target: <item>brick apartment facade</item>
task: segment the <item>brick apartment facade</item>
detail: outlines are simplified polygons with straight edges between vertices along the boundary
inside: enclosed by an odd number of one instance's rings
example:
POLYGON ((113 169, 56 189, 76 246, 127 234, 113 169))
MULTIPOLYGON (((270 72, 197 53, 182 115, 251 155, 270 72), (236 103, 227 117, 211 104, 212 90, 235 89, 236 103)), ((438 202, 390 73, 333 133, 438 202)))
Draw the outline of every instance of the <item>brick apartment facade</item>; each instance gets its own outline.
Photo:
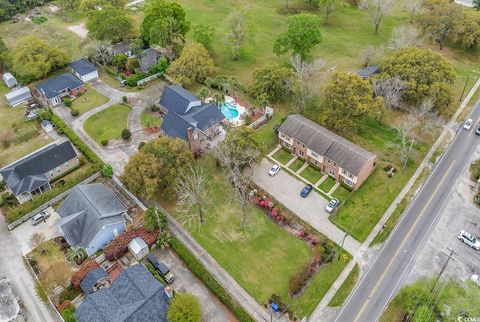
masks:
POLYGON ((370 152, 341 137, 325 128, 298 114, 289 116, 281 126, 280 125, 278 136, 280 144, 288 149, 292 154, 304 159, 313 166, 332 177, 338 182, 343 183, 355 190, 363 183, 374 170, 375 164, 376 156, 370 152))

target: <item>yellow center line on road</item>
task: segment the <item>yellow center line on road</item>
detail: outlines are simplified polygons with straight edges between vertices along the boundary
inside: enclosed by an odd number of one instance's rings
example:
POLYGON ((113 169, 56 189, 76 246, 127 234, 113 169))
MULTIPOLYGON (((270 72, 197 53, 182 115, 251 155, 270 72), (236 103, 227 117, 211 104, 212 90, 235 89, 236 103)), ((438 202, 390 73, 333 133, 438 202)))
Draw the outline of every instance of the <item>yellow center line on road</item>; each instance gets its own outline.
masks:
POLYGON ((398 255, 403 246, 408 239, 426 210, 431 202, 433 198, 436 194, 453 166, 457 160, 453 160, 449 167, 442 178, 438 185, 430 197, 419 215, 405 237, 397 250, 384 271, 378 280, 373 289, 370 293, 368 297, 365 301, 356 317, 355 316, 354 322, 357 322, 361 316, 367 305, 369 300, 373 295, 376 291, 381 282, 384 278, 386 274, 389 270, 394 261, 398 255))

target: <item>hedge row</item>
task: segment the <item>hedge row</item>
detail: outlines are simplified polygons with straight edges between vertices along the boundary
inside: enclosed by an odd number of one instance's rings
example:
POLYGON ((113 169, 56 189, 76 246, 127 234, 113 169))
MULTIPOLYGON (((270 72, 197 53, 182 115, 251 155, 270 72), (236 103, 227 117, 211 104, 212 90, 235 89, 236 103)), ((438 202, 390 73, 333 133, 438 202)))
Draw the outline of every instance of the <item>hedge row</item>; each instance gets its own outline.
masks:
POLYGON ((62 119, 50 111, 49 111, 41 115, 41 118, 49 120, 56 126, 58 132, 63 133, 69 138, 73 145, 75 145, 78 149, 84 155, 86 159, 93 163, 97 165, 99 171, 103 167, 103 163, 101 159, 78 137, 73 130, 64 123, 62 119))
POLYGON ((56 185, 50 190, 40 195, 36 195, 35 198, 23 204, 14 206, 14 207, 8 209, 6 214, 7 220, 9 224, 19 219, 30 212, 34 210, 58 195, 66 191, 84 180, 92 175, 97 171, 96 167, 89 164, 84 165, 84 166, 72 173, 68 180, 65 180, 65 184, 61 185, 56 185))
POLYGON ((171 238, 170 245, 176 253, 185 263, 189 270, 193 272, 195 276, 201 280, 217 297, 238 319, 238 320, 244 322, 249 321, 254 321, 249 315, 231 296, 216 280, 208 271, 192 254, 179 240, 174 237, 171 238))

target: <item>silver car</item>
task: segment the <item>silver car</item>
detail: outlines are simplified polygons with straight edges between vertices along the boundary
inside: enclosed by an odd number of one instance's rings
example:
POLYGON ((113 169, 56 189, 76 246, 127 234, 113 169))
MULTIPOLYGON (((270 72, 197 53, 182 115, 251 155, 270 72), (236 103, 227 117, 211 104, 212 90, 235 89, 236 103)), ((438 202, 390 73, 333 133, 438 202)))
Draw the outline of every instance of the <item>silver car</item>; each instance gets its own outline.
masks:
POLYGON ((281 168, 278 164, 274 164, 270 170, 269 169, 269 174, 270 176, 274 176, 279 172, 281 168))
POLYGON ((463 230, 462 230, 458 236, 457 237, 459 240, 472 248, 477 251, 480 250, 480 241, 475 237, 469 233, 463 230))
POLYGON ((339 200, 335 198, 334 198, 326 205, 325 210, 328 213, 332 213, 339 204, 339 200))
POLYGON ((50 215, 48 212, 44 211, 42 211, 34 216, 31 220, 32 221, 32 225, 35 226, 39 224, 41 222, 46 220, 50 215))

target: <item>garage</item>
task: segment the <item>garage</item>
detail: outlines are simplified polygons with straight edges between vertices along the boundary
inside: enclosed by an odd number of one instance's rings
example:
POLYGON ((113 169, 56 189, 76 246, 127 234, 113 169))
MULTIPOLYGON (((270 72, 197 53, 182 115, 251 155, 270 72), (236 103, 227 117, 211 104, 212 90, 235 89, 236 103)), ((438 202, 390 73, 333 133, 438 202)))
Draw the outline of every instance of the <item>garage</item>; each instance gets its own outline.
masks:
POLYGON ((29 100, 32 96, 29 88, 25 86, 25 87, 20 88, 13 91, 4 95, 8 105, 12 107, 16 106, 24 102, 29 100))
POLYGON ((85 59, 80 59, 78 60, 73 62, 69 64, 70 67, 74 75, 84 82, 84 83, 89 81, 98 79, 98 71, 96 67, 90 62, 85 59))

